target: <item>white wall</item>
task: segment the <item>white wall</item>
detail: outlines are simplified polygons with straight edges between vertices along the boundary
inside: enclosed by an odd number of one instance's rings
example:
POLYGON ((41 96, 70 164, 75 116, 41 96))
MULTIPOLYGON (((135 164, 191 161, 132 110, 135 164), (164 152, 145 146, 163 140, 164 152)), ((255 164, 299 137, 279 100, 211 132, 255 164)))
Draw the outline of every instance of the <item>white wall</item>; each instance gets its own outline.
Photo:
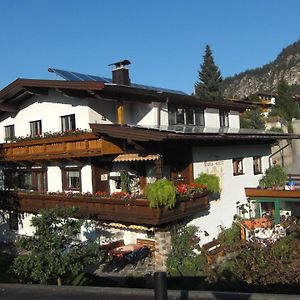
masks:
POLYGON ((92 170, 91 165, 85 165, 81 170, 81 178, 82 192, 84 193, 88 192, 92 193, 93 192, 92 181, 92 170))
POLYGON ((221 196, 219 200, 210 201, 210 206, 209 213, 196 218, 191 222, 200 228, 201 243, 205 243, 217 236, 220 230, 219 226, 230 227, 233 221, 233 217, 237 212, 237 202, 246 203, 246 199, 244 187, 256 187, 262 175, 254 175, 253 170, 253 156, 263 156, 262 161, 263 172, 268 166, 268 155, 270 155, 270 147, 266 145, 245 145, 237 146, 221 146, 193 148, 193 157, 194 179, 202 172, 214 174, 220 176, 221 196), (244 175, 233 176, 233 171, 232 158, 244 158, 243 164, 244 175), (209 236, 205 237, 204 230, 208 232, 209 236))
POLYGON ((8 114, 1 119, 0 124, 0 142, 4 142, 4 126, 15 124, 15 136, 26 136, 30 134, 30 127, 29 122, 31 121, 42 120, 42 132, 56 132, 61 131, 61 123, 60 116, 75 114, 76 127, 82 129, 89 129, 89 118, 88 101, 85 99, 66 97, 60 93, 50 90, 48 96, 34 96, 21 104, 19 112, 8 114))
POLYGON ((157 109, 156 105, 152 103, 150 104, 134 102, 124 102, 124 113, 125 123, 127 124, 145 126, 149 126, 157 124, 157 109))
POLYGON ((211 108, 207 108, 204 110, 205 120, 205 126, 208 127, 220 127, 219 115, 219 111, 220 110, 211 108))
POLYGON ((89 123, 111 124, 117 122, 116 106, 116 102, 114 101, 103 100, 97 99, 89 99, 88 102, 89 107, 88 111, 89 115, 89 123))
POLYGON ((66 115, 75 114, 76 128, 83 129, 90 129, 89 123, 111 124, 116 122, 116 102, 89 98, 83 98, 67 97, 60 93, 50 89, 48 96, 42 95, 34 96, 21 104, 19 112, 15 113, 8 113, 3 116, 0 121, 0 142, 5 142, 5 133, 4 126, 11 125, 15 125, 15 136, 26 136, 30 134, 30 127, 29 122, 38 120, 42 120, 42 132, 57 132, 61 131, 61 121, 60 117, 66 115))
POLYGON ((232 128, 240 128, 240 125, 239 112, 235 111, 230 111, 229 116, 229 127, 232 128))
POLYGON ((51 192, 61 192, 62 190, 62 173, 60 167, 56 166, 49 166, 47 172, 47 183, 48 191, 51 192))
POLYGON ((34 216, 33 214, 25 213, 23 214, 21 214, 21 222, 19 222, 19 227, 18 234, 23 235, 32 236, 34 233, 35 232, 34 227, 31 226, 31 221, 33 216, 34 216))

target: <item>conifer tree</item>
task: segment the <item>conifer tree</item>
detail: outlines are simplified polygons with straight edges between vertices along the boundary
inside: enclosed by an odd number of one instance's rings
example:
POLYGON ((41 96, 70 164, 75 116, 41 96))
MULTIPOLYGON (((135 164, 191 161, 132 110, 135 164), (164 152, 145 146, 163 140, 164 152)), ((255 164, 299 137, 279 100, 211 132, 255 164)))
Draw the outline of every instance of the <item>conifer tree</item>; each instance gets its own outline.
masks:
POLYGON ((214 100, 218 101, 223 100, 221 89, 221 85, 222 79, 221 73, 219 69, 215 64, 213 57, 212 52, 209 46, 207 44, 203 58, 204 59, 203 64, 202 63, 198 72, 199 81, 195 85, 195 94, 202 99, 207 100, 214 100))
POLYGON ((278 96, 276 98, 276 103, 273 114, 277 114, 278 115, 284 119, 289 122, 295 117, 298 118, 299 116, 299 109, 292 97, 291 89, 290 87, 284 79, 283 79, 278 83, 277 92, 278 96))

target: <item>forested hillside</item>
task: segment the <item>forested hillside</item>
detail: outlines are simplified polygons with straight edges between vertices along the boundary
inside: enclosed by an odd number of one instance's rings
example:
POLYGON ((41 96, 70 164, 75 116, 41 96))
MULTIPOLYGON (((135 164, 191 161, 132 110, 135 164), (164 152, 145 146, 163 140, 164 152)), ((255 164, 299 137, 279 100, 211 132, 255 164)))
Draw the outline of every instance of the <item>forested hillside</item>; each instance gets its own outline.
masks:
POLYGON ((244 98, 252 94, 259 92, 275 92, 280 79, 285 79, 289 85, 294 85, 295 90, 300 90, 299 85, 300 87, 300 40, 297 41, 282 50, 282 51, 274 61, 259 68, 249 70, 228 78, 224 79, 222 87, 226 97, 244 98))

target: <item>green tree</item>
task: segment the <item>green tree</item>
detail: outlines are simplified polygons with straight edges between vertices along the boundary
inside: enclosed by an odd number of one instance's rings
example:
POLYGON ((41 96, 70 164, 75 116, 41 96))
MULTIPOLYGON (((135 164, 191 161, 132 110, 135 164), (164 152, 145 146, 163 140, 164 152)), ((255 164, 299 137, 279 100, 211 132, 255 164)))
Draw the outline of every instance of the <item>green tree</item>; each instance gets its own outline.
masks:
POLYGON ((82 271, 84 267, 97 261, 102 258, 102 253, 95 243, 90 243, 84 244, 80 242, 76 241, 76 237, 79 233, 84 220, 75 218, 77 208, 53 208, 40 210, 40 214, 32 218, 31 224, 35 229, 34 235, 30 237, 20 237, 17 241, 18 248, 27 251, 25 255, 18 256, 14 261, 12 269, 19 277, 21 281, 35 283, 52 283, 55 279, 60 286, 64 278, 78 274, 82 271))
POLYGON ((240 116, 240 127, 243 128, 259 129, 264 130, 265 128, 265 121, 264 121, 261 108, 258 108, 254 110, 253 109, 249 110, 247 110, 244 114, 240 116))
POLYGON ((168 256, 166 264, 168 274, 172 276, 195 276, 201 274, 207 267, 205 254, 197 254, 194 250, 200 250, 199 243, 199 239, 196 234, 197 232, 197 227, 190 225, 183 228, 181 232, 172 236, 172 249, 168 256))
POLYGON ((215 64, 213 57, 212 52, 209 46, 207 44, 203 58, 204 59, 203 64, 202 63, 198 72, 199 81, 195 85, 195 91, 196 95, 205 100, 214 100, 219 101, 224 99, 221 92, 221 84, 222 80, 221 73, 217 66, 215 64))
POLYGON ((283 78, 279 83, 277 88, 277 92, 278 96, 276 98, 276 104, 272 111, 271 115, 277 115, 279 116, 286 121, 290 123, 293 118, 299 118, 300 114, 299 108, 296 102, 293 100, 290 86, 287 83, 283 78))

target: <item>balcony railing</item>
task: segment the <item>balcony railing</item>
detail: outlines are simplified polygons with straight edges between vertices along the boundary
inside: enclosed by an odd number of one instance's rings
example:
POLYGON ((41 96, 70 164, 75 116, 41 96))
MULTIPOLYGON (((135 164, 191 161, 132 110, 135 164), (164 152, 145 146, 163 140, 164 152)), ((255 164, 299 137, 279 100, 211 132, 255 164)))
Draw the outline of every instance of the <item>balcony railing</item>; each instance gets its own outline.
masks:
POLYGON ((40 138, 32 140, 27 140, 0 144, 0 161, 17 161, 40 160, 45 160, 63 158, 98 156, 109 154, 121 154, 123 152, 119 146, 103 139, 101 139, 97 136, 91 133, 84 133, 72 135, 54 137, 40 138))
POLYGON ((300 200, 300 190, 287 190, 269 189, 265 189, 249 188, 245 188, 245 193, 247 197, 254 198, 280 198, 284 199, 291 198, 299 198, 300 200))
POLYGON ((38 213, 42 208, 61 207, 78 207, 78 216, 103 221, 117 222, 144 225, 151 225, 153 226, 171 223, 180 219, 190 217, 207 210, 209 205, 207 192, 195 195, 192 199, 178 199, 174 208, 168 209, 162 207, 156 208, 150 208, 148 200, 146 199, 123 200, 106 197, 76 196, 76 194, 69 196, 29 193, 15 192, 2 192, 1 198, 4 202, 1 206, 8 210, 30 213, 38 213))

